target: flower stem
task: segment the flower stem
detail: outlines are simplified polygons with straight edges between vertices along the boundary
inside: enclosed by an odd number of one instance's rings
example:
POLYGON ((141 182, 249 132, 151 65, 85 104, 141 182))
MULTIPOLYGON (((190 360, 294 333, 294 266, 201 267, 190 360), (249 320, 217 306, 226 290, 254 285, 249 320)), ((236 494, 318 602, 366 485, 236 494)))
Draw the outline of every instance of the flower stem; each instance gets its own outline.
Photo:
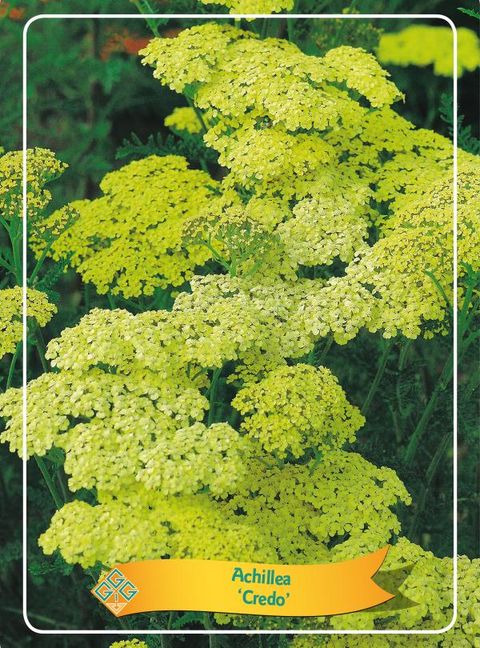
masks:
POLYGON ((13 378, 16 365, 19 356, 21 352, 22 346, 22 342, 17 343, 15 351, 11 361, 7 378, 6 389, 9 389, 12 383, 13 378))
POLYGON ((46 347, 40 327, 37 325, 35 329, 34 335, 36 343, 36 347, 39 358, 43 368, 44 372, 49 372, 50 368, 45 356, 45 351, 46 347))
POLYGON ((218 387, 218 383, 222 369, 223 368, 218 368, 214 370, 209 390, 209 408, 207 424, 209 427, 215 420, 215 406, 218 387))
POLYGON ((45 260, 47 255, 52 247, 54 241, 51 241, 44 249, 41 255, 38 259, 32 272, 28 280, 28 284, 30 287, 33 283, 45 260))
POLYGON ((195 114, 201 125, 202 129, 204 133, 207 133, 208 129, 201 112, 195 105, 193 101, 190 97, 186 96, 187 101, 190 107, 194 110, 195 114))
MULTIPOLYGON (((148 1, 149 0, 133 0, 133 4, 138 8, 139 13, 143 14, 154 13, 154 12, 148 1)), ((156 22, 152 18, 145 17, 145 21, 155 37, 159 37, 160 35, 156 22)))
POLYGON ((441 461, 450 442, 452 434, 450 430, 443 438, 438 447, 427 469, 425 483, 422 489, 414 517, 411 523, 408 535, 410 539, 414 538, 416 535, 419 519, 425 508, 428 493, 432 482, 441 464, 441 461))
MULTIPOLYGON (((211 619, 211 615, 206 611, 203 615, 203 624, 206 630, 210 630, 214 627, 211 619)), ((219 648, 219 641, 215 635, 209 634, 209 648, 219 648)))
POLYGON ((334 336, 330 335, 329 336, 322 351, 317 363, 317 366, 322 366, 325 361, 333 343, 333 337, 334 336))
POLYGON ((441 393, 445 390, 451 379, 453 374, 453 349, 449 355, 429 400, 411 436, 404 454, 404 463, 409 464, 415 456, 417 449, 435 408, 438 399, 441 393))
POLYGON ((19 219, 15 219, 10 225, 8 232, 11 244, 12 253, 14 269, 17 284, 21 287, 23 276, 22 267, 21 244, 21 239, 22 231, 19 227, 19 219))
POLYGON ((45 481, 57 509, 57 510, 63 507, 64 502, 61 497, 57 489, 55 484, 48 471, 48 469, 43 458, 39 456, 35 455, 35 460, 45 481))
POLYGON ((383 376, 388 360, 393 341, 389 340, 386 344, 380 359, 376 374, 372 382, 368 393, 363 405, 361 409, 363 415, 366 415, 379 386, 383 376))

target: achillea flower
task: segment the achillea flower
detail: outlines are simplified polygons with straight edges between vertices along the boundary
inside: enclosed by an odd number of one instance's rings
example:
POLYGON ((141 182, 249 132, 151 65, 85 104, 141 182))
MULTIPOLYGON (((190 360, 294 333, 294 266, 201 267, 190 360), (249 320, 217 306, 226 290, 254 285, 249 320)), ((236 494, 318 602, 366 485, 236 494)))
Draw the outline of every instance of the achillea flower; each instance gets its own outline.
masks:
POLYGON ((294 0, 200 0, 204 4, 218 4, 223 5, 229 9, 231 13, 263 14, 266 13, 278 13, 285 10, 288 11, 292 10, 294 5, 294 0))
MULTIPOLYGON (((46 148, 37 148, 27 150, 27 217, 31 223, 40 215, 51 200, 51 192, 44 186, 60 175, 65 169, 67 165, 56 158, 54 153, 46 148)), ((23 212, 23 151, 11 151, 0 155, 0 210, 4 218, 9 221, 16 216, 20 217, 23 212)))
POLYGON ((185 131, 191 134, 197 134, 202 132, 202 124, 196 114, 194 109, 189 107, 181 107, 179 108, 175 108, 172 113, 165 118, 164 124, 175 132, 176 131, 185 131))
MULTIPOLYGON (((0 290, 0 358, 9 353, 14 353, 17 343, 21 341, 23 336, 22 315, 22 289, 19 285, 13 288, 8 288, 0 290)), ((27 317, 33 319, 40 327, 44 327, 51 319, 57 311, 57 307, 50 302, 46 294, 35 289, 27 288, 27 317)))
MULTIPOLYGON (((449 77, 453 76, 453 34, 451 26, 438 26, 415 24, 393 33, 385 33, 381 35, 377 54, 379 59, 383 64, 404 66, 413 65, 421 67, 433 65, 434 74, 449 77)), ((480 39, 474 31, 460 26, 457 30, 458 38, 458 75, 462 76, 465 72, 474 70, 480 66, 480 39)))
POLYGON ((349 404, 342 389, 330 371, 324 367, 315 368, 310 365, 297 364, 292 367, 282 367, 268 372, 265 378, 240 390, 231 404, 245 416, 241 428, 252 438, 258 440, 265 450, 284 458, 288 452, 298 459, 310 448, 323 452, 333 448, 341 448, 347 441, 354 442, 355 433, 364 422, 364 418, 357 409, 349 404))
POLYGON ((190 170, 185 159, 178 156, 150 157, 134 162, 106 175, 100 185, 105 195, 97 199, 75 201, 65 208, 53 213, 46 221, 46 225, 53 225, 65 216, 65 209, 75 210, 79 214, 75 223, 59 236, 52 246, 52 255, 55 260, 69 252, 73 253, 70 262, 87 282, 94 283, 99 293, 111 292, 127 297, 153 293, 156 287, 179 286, 192 277, 195 266, 201 266, 211 256, 204 246, 194 245, 186 248, 182 245, 184 225, 199 212, 213 195, 215 181, 203 171, 190 170))

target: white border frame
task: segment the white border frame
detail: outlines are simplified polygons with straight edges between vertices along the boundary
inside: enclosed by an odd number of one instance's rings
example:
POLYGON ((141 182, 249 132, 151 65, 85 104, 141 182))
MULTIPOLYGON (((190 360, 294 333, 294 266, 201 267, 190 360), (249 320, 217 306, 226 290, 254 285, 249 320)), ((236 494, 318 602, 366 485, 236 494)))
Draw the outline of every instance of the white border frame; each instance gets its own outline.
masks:
POLYGON ((457 224, 458 170, 457 130, 458 88, 457 61, 458 57, 458 37, 455 23, 448 17, 441 14, 236 14, 39 14, 28 20, 23 29, 22 48, 22 107, 23 121, 22 128, 23 150, 23 237, 22 246, 23 256, 22 273, 23 293, 22 297, 23 323, 22 384, 23 395, 22 408, 23 440, 23 501, 22 514, 23 530, 22 590, 23 594, 22 611, 25 624, 33 632, 40 635, 172 635, 239 635, 244 634, 289 635, 438 635, 447 632, 455 625, 458 611, 458 539, 457 516, 458 478, 458 424, 457 417, 458 399, 457 395, 458 349, 457 333, 458 323, 458 283, 457 279, 458 261, 457 224), (39 20, 64 19, 123 19, 144 20, 148 18, 163 18, 168 17, 172 19, 210 20, 223 19, 268 18, 274 20, 283 18, 304 19, 434 19, 446 22, 452 30, 453 36, 453 232, 453 284, 454 290, 453 307, 453 487, 453 614, 450 623, 441 629, 426 630, 303 630, 181 630, 44 630, 35 627, 28 618, 27 599, 27 435, 27 232, 27 38, 30 26, 39 20))

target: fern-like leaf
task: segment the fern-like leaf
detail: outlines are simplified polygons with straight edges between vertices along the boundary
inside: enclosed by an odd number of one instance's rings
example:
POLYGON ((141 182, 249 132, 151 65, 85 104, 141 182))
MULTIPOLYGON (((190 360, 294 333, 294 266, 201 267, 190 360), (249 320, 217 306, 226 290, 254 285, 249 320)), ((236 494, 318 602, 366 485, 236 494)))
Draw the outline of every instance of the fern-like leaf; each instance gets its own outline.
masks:
MULTIPOLYGON (((480 154, 480 140, 473 135, 471 125, 464 126, 464 115, 459 115, 457 119, 458 147, 475 155, 480 154)), ((453 138, 454 128, 454 117, 452 95, 448 93, 442 93, 440 101, 440 115, 442 120, 447 124, 449 135, 453 138)))

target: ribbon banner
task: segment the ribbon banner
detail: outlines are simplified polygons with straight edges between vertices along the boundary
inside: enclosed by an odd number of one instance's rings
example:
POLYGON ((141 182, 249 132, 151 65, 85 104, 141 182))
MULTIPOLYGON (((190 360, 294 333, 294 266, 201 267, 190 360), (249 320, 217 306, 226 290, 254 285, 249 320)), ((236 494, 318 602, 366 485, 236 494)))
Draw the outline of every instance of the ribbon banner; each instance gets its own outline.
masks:
POLYGON ((356 559, 335 563, 308 565, 284 565, 208 560, 170 559, 133 562, 117 565, 90 591, 117 617, 131 614, 154 611, 201 611, 280 616, 326 616, 358 611, 376 606, 395 597, 371 580, 382 564, 390 547, 386 547, 373 553, 356 559))

